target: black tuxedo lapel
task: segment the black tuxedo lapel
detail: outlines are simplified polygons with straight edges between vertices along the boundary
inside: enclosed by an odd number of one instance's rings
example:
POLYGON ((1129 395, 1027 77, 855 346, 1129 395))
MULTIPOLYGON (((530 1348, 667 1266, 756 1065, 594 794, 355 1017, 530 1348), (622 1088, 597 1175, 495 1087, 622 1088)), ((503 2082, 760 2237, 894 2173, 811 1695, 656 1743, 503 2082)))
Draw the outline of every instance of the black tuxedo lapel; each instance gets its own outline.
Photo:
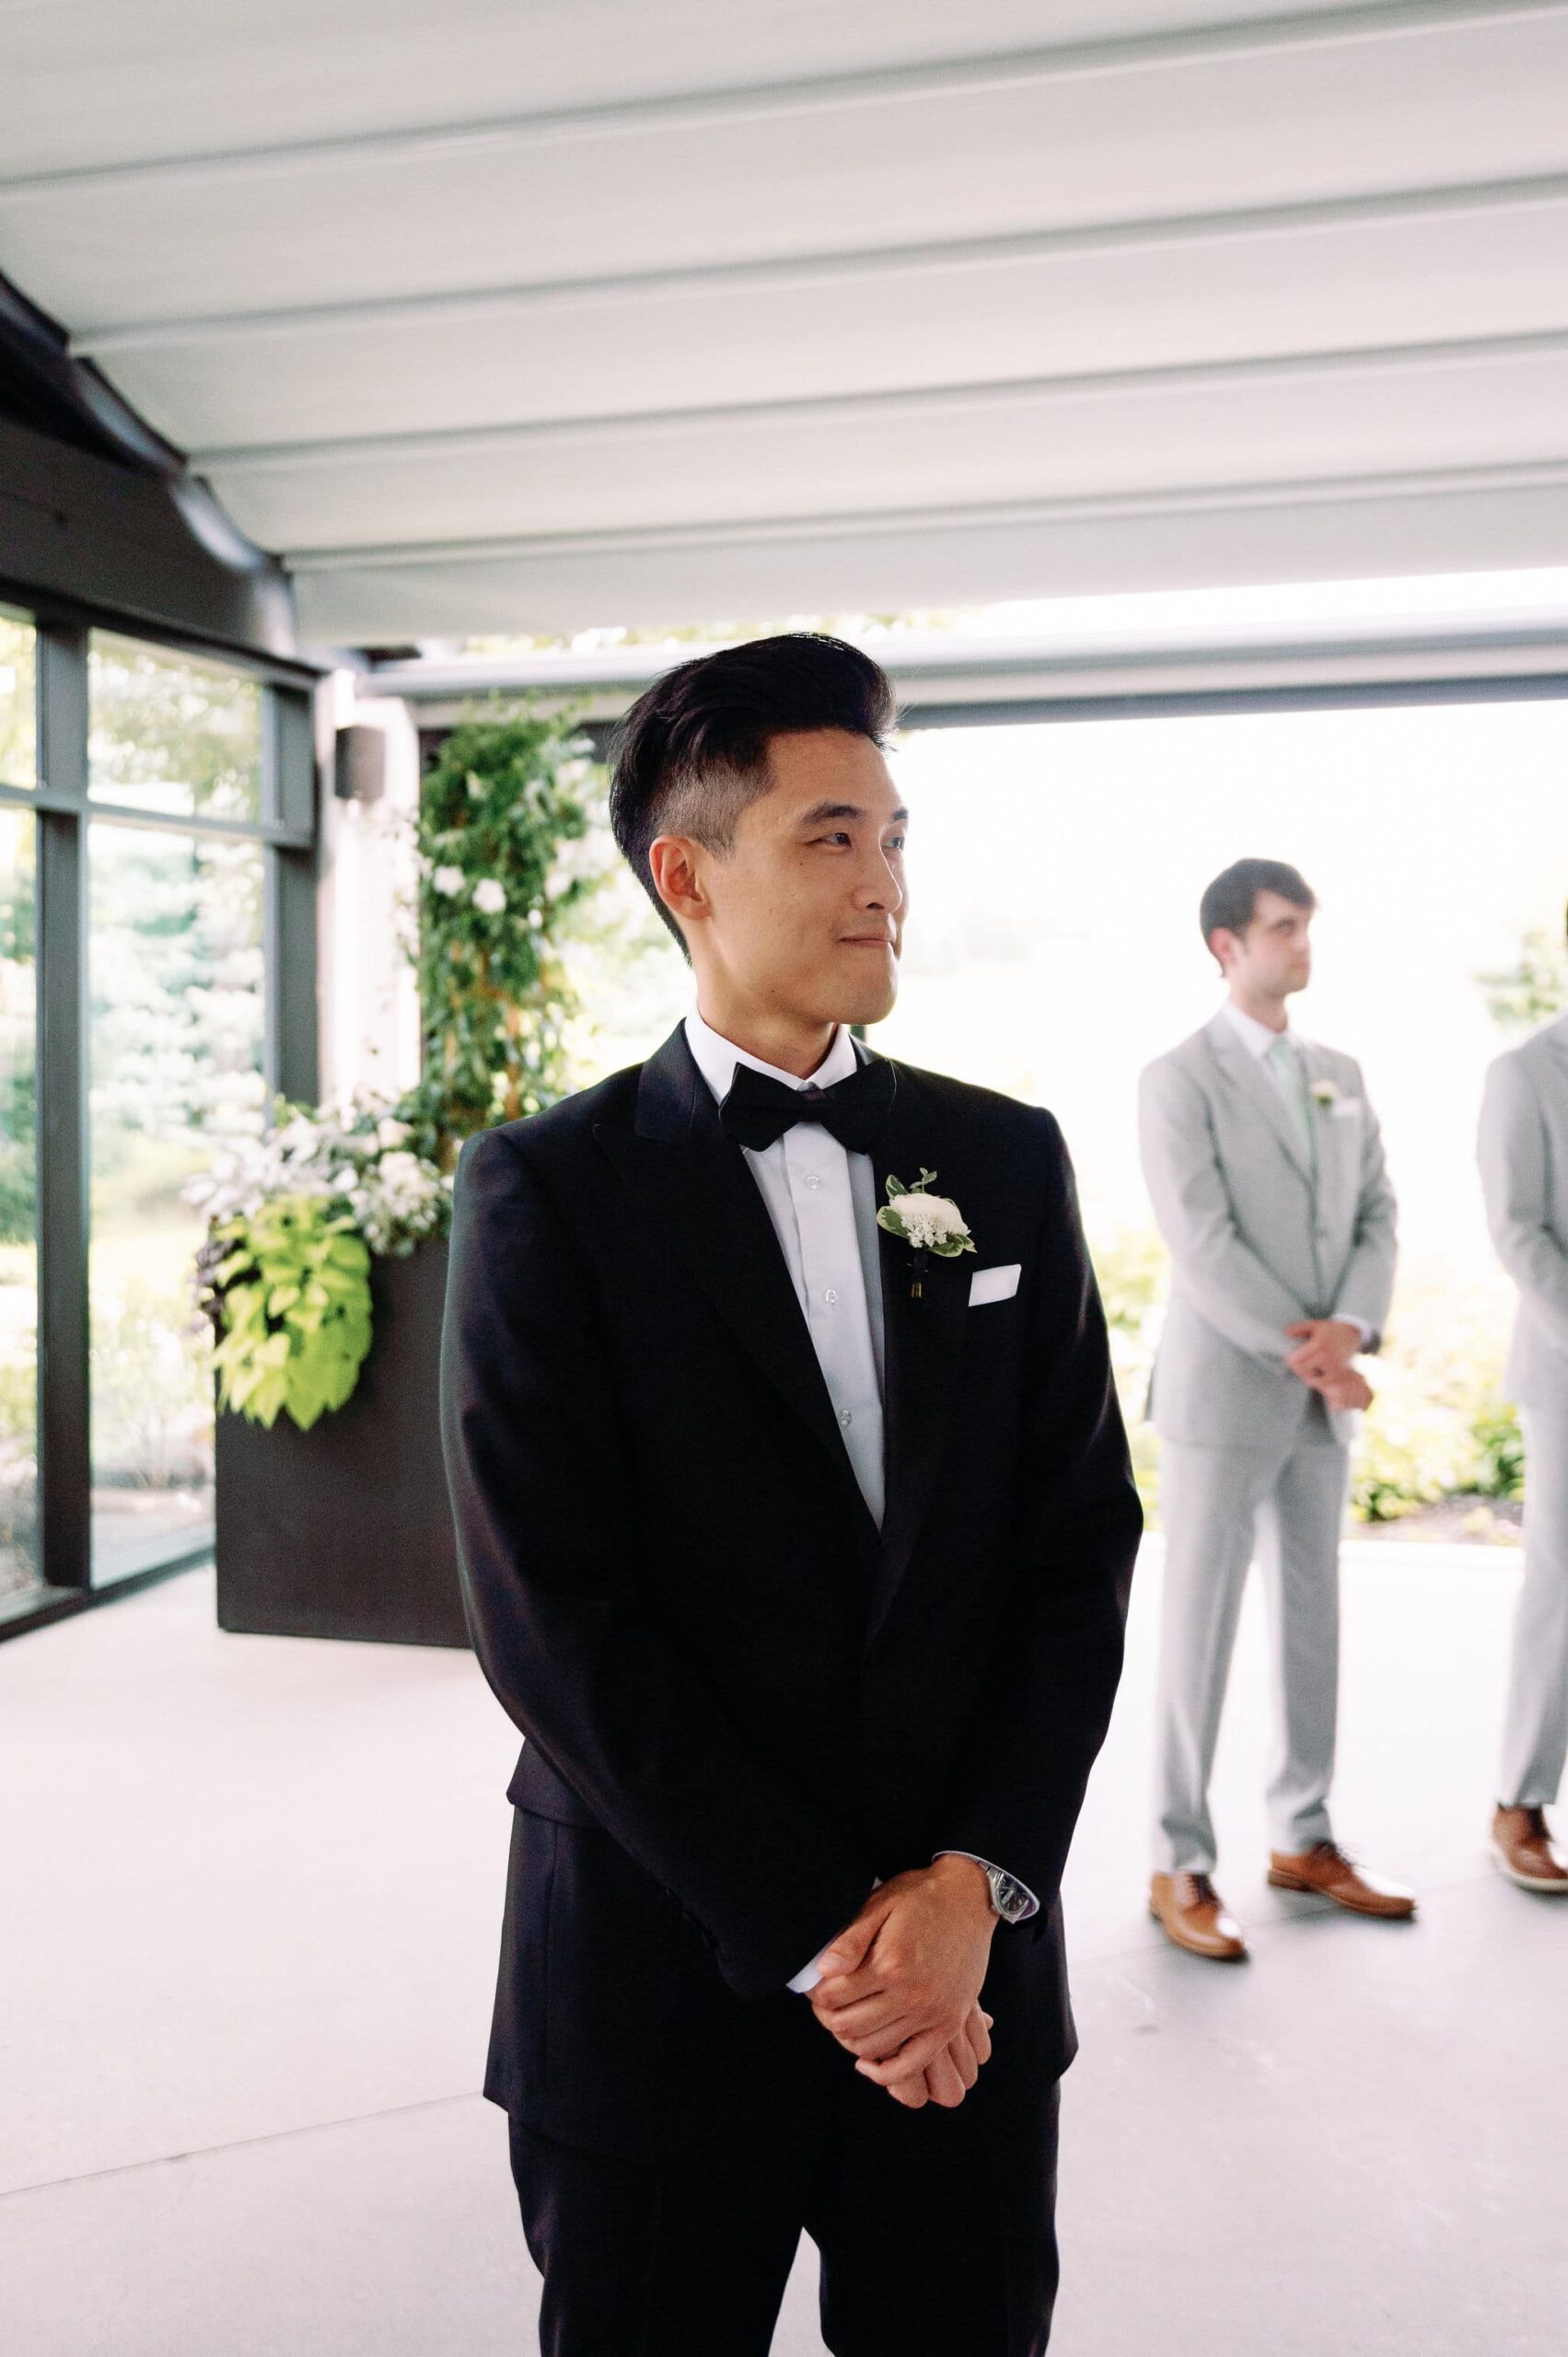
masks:
MULTIPOLYGON (((737 1143, 726 1134, 680 1026, 643 1068, 633 1137, 598 1124, 594 1134, 646 1210, 650 1248, 674 1251, 745 1349, 827 1452, 844 1486, 847 1505, 874 1546, 878 1536, 854 1478, 805 1320, 762 1196, 737 1143)), ((878 1228, 884 1323, 885 1509, 865 1631, 870 1646, 908 1569, 940 1468, 955 1396, 973 1255, 949 1260, 917 1254, 903 1241, 878 1228), (918 1271, 922 1294, 911 1293, 918 1271)), ((945 1147, 935 1109, 907 1068, 899 1065, 893 1112, 872 1160, 878 1208, 890 1171, 912 1187, 922 1167, 937 1170, 939 1186, 956 1182, 942 1159, 945 1147)), ((863 1062, 874 1052, 856 1043, 863 1062)))
POLYGON ((682 1025, 644 1066, 638 1092, 634 1136, 598 1124, 594 1135, 645 1206, 649 1251, 674 1251, 736 1337, 831 1457, 868 1541, 875 1544, 877 1530, 858 1488, 801 1308, 764 1201, 738 1144, 723 1130, 712 1093, 691 1053, 682 1025))
MULTIPOLYGON (((905 1241, 880 1228, 878 1234, 885 1328, 884 1392, 886 1492, 881 1557, 868 1615, 866 1644, 873 1643, 907 1571, 943 1460, 958 1372, 973 1255, 944 1260, 929 1253, 918 1256, 905 1241), (922 1286, 918 1298, 911 1290, 918 1273, 922 1286)), ((947 1147, 934 1107, 906 1067, 899 1066, 893 1112, 872 1158, 878 1210, 887 1202, 886 1181, 890 1172, 912 1188, 922 1167, 935 1169, 939 1191, 958 1179, 944 1163, 947 1147)))

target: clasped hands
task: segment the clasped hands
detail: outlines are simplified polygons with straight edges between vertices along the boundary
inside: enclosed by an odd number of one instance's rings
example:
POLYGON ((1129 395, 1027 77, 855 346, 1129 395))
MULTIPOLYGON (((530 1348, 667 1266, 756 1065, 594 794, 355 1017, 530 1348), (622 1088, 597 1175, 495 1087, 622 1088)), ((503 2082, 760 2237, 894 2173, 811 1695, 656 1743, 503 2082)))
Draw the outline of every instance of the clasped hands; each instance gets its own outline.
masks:
POLYGON ((1361 1345, 1360 1329, 1349 1320, 1330 1318, 1303 1320, 1285 1329, 1286 1338, 1299 1346, 1285 1361, 1286 1368, 1322 1395, 1330 1410, 1366 1409, 1374 1398, 1371 1388, 1353 1362, 1361 1345))
POLYGON ((991 2053, 992 2017, 978 2003, 996 1922, 985 1874, 973 1859, 947 1853, 928 1867, 901 1873, 880 1884, 821 1957, 821 1977, 807 1993, 818 2020, 856 2059, 855 2069, 907 2107, 959 2105, 991 2053))

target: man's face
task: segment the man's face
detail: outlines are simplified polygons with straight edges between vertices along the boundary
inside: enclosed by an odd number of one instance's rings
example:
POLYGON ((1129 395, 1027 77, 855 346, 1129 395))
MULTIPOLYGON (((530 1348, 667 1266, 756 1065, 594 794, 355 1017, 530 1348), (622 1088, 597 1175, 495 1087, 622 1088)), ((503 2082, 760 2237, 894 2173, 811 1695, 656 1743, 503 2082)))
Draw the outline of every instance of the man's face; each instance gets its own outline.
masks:
POLYGON ((1309 934, 1313 911, 1295 904, 1270 889, 1259 891, 1251 920, 1239 935, 1222 928, 1214 936, 1229 981, 1262 996, 1278 1000, 1307 986, 1311 977, 1311 950, 1309 934))
POLYGON ((728 853, 691 845, 691 873, 703 889, 703 912, 685 925, 698 977, 721 976, 730 1003, 812 1024, 876 1022, 894 1005, 906 898, 903 861, 906 816, 879 749, 860 735, 831 729, 778 737, 768 747, 769 788, 743 810, 728 853))

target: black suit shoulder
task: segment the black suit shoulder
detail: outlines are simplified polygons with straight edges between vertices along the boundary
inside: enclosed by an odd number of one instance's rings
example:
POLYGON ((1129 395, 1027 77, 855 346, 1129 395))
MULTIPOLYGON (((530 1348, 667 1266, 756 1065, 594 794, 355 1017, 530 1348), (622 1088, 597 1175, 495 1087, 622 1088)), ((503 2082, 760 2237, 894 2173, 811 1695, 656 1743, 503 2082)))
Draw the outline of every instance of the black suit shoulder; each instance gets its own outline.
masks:
POLYGON ((509 1150, 523 1153, 543 1170, 575 1154, 591 1137, 595 1128, 608 1121, 631 1127, 643 1065, 637 1064, 623 1068, 601 1081, 567 1097, 536 1113, 484 1128, 466 1140, 463 1152, 467 1155, 484 1139, 504 1138, 509 1150))
POLYGON ((914 1066, 896 1058, 890 1059, 932 1101, 939 1112, 987 1138, 1016 1143, 1028 1136, 1052 1144, 1061 1140, 1060 1125, 1049 1109, 1024 1102, 1005 1093, 947 1074, 914 1066))

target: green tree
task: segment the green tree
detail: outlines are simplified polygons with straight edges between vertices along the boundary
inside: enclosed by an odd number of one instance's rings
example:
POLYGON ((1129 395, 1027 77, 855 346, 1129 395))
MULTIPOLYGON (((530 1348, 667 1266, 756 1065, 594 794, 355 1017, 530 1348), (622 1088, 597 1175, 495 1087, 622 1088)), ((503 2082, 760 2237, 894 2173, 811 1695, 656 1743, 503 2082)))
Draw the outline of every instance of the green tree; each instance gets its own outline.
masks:
POLYGON ((260 813, 262 695, 259 683, 235 671, 97 632, 91 642, 89 761, 94 791, 110 801, 209 817, 254 818, 260 813))
POLYGON ((34 1027, 36 888, 35 884, 36 830, 29 812, 0 809, 0 1246, 30 1243, 34 1229, 36 1141, 37 1137, 34 1027))
POLYGON ((35 781, 36 738, 35 675, 35 636, 30 624, 0 612, 0 781, 15 786, 30 786, 35 781))
POLYGON ((1512 968, 1479 974, 1493 1020, 1504 1030, 1531 1028, 1553 1017, 1568 1004, 1568 942, 1539 928, 1525 934, 1518 960, 1512 968))

